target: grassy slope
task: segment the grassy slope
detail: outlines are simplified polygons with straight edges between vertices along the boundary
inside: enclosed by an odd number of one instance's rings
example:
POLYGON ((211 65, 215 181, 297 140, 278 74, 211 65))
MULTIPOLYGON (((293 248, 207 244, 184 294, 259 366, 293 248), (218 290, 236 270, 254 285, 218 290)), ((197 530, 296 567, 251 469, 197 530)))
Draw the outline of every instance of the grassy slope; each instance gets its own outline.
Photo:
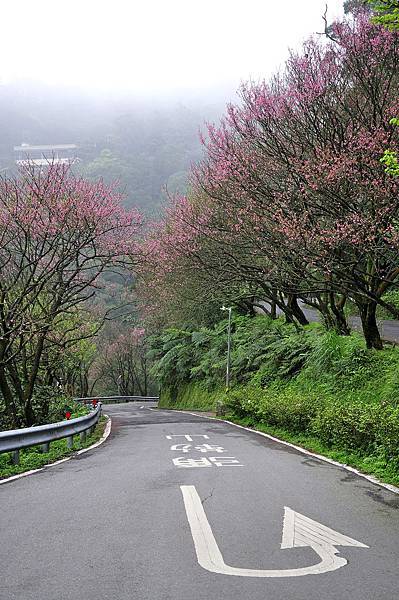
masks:
POLYGON ((203 411, 213 411, 219 397, 223 397, 223 393, 219 391, 210 392, 203 389, 198 385, 193 383, 181 387, 178 392, 176 400, 172 398, 169 390, 167 389, 161 392, 158 406, 161 408, 187 409, 203 411))

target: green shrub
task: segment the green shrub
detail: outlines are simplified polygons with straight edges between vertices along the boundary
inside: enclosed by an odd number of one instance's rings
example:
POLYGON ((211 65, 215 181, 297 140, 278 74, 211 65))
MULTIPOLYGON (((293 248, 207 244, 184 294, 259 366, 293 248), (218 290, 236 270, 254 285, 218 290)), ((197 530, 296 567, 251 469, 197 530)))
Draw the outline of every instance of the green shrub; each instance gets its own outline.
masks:
POLYGON ((324 406, 323 410, 318 413, 312 423, 311 430, 326 446, 331 447, 343 448, 364 453, 372 453, 376 450, 377 440, 377 434, 380 424, 381 407, 376 405, 359 403, 355 403, 348 404, 344 403, 330 404, 324 406))
POLYGON ((265 391, 247 386, 230 391, 226 403, 229 410, 241 418, 246 417, 250 417, 255 421, 278 427, 287 428, 296 432, 306 432, 309 428, 310 424, 315 416, 319 406, 315 399, 291 392, 288 388, 279 390, 277 387, 265 391))
POLYGON ((250 416, 256 419, 259 402, 260 390, 255 388, 247 387, 238 387, 230 390, 224 397, 224 402, 228 412, 232 412, 241 418, 250 416))
POLYGON ((379 427, 376 432, 376 443, 380 452, 387 461, 393 461, 395 468, 399 470, 399 407, 394 407, 386 406, 382 411, 379 418, 379 427))
POLYGON ((363 377, 374 367, 376 360, 376 353, 366 348, 364 340, 359 334, 355 333, 349 336, 343 336, 334 331, 326 331, 321 335, 317 336, 314 341, 312 350, 307 361, 306 366, 310 371, 312 377, 316 377, 323 376, 327 373, 334 376, 339 376, 343 381, 347 378, 351 378, 356 375, 363 377))
POLYGON ((288 389, 272 395, 264 395, 260 403, 258 415, 259 414, 259 421, 280 428, 284 428, 296 433, 307 432, 317 412, 320 408, 315 398, 307 397, 288 389))

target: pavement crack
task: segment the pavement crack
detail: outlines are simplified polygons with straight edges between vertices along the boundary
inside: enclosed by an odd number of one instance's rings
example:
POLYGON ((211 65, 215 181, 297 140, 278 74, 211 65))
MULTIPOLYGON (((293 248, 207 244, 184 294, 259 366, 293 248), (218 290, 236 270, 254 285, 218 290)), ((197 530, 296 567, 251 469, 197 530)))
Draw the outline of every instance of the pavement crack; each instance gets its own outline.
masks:
POLYGON ((212 497, 213 495, 214 489, 216 488, 212 488, 210 494, 203 499, 201 499, 201 504, 204 505, 205 501, 206 501, 212 497))

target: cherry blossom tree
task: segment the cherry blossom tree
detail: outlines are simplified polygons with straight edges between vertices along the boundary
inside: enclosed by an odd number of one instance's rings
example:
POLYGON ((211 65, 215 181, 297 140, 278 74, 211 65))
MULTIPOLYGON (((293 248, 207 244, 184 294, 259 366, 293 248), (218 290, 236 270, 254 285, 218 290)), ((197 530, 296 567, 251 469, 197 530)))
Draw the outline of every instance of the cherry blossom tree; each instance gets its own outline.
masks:
POLYGON ((127 396, 132 395, 136 395, 147 396, 149 385, 149 362, 147 357, 148 349, 145 329, 142 327, 125 328, 125 331, 121 332, 108 344, 99 350, 98 358, 95 367, 97 374, 97 380, 101 378, 103 387, 107 386, 116 393, 127 396))
POLYGON ((93 297, 98 287, 100 275, 113 266, 125 264, 127 254, 134 257, 136 237, 141 221, 136 211, 127 211, 122 208, 120 196, 113 187, 106 186, 102 182, 92 183, 74 177, 67 167, 53 164, 43 171, 38 171, 32 166, 25 167, 16 178, 3 178, 0 182, 0 388, 12 426, 35 424, 35 414, 32 403, 35 387, 45 356, 49 354, 51 346, 73 340, 75 333, 79 340, 83 335, 78 331, 81 325, 71 319, 69 328, 65 324, 77 309, 93 297))
POLYGON ((337 312, 336 292, 343 298, 350 294, 358 305, 368 346, 381 347, 375 316, 376 304, 382 304, 397 317, 397 310, 383 301, 383 293, 396 282, 398 259, 395 238, 395 223, 398 207, 397 183, 385 173, 378 160, 386 146, 395 147, 397 139, 389 117, 398 109, 398 35, 369 23, 368 15, 360 14, 357 19, 334 24, 332 28, 333 40, 325 41, 312 39, 306 43, 302 52, 291 56, 285 72, 268 83, 245 85, 242 91, 243 107, 229 107, 228 116, 219 128, 208 128, 207 158, 197 170, 196 181, 227 213, 233 211, 238 229, 245 220, 263 243, 265 255, 289 280, 279 288, 331 297, 333 312, 337 312))
POLYGON ((368 13, 359 12, 355 18, 332 24, 329 39, 311 38, 299 53, 292 53, 285 70, 269 82, 245 84, 241 91, 242 105, 229 107, 225 118, 219 127, 209 125, 205 141, 206 156, 193 170, 191 196, 174 209, 154 243, 159 251, 159 280, 164 282, 166 276, 174 281, 179 267, 185 273, 191 266, 209 281, 223 282, 227 294, 232 290, 262 291, 272 302, 279 301, 283 310, 290 310, 301 323, 298 297, 320 309, 327 323, 345 334, 348 330, 343 309, 347 296, 356 302, 361 317, 367 346, 382 348, 376 320, 376 307, 381 305, 398 317, 397 309, 384 300, 385 291, 397 284, 399 261, 397 238, 398 200, 398 180, 385 171, 380 159, 387 147, 396 152, 398 145, 397 132, 391 122, 391 115, 398 112, 398 79, 399 67, 398 34, 370 22, 368 13))

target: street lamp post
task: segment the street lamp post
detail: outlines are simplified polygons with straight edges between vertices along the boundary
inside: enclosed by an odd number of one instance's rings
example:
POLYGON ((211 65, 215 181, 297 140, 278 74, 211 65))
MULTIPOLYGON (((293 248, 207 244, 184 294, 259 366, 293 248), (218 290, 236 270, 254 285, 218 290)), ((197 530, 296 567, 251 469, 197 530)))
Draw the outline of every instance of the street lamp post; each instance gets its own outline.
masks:
POLYGON ((221 310, 226 311, 228 311, 228 341, 227 354, 226 377, 226 392, 230 391, 229 390, 230 384, 230 373, 231 351, 231 323, 232 311, 232 307, 227 307, 223 306, 222 305, 221 310))
POLYGON ((118 379, 117 380, 118 392, 118 396, 122 395, 120 393, 120 389, 121 385, 122 375, 119 375, 118 379))

